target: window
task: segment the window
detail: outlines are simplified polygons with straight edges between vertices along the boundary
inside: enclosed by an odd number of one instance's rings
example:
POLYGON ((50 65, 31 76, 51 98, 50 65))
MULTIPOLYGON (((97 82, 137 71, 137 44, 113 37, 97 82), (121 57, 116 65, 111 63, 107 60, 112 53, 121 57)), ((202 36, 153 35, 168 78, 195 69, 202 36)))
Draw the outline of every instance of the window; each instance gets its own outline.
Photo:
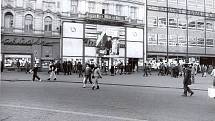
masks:
POLYGON ((167 38, 165 34, 159 34, 158 37, 158 45, 166 45, 167 41, 167 38))
POLYGON ((29 32, 33 31, 33 16, 29 14, 25 16, 25 26, 24 27, 25 31, 29 32))
POLYGON ((165 27, 167 23, 166 20, 166 18, 159 18, 159 19, 158 23, 159 27, 165 27))
POLYGON ((197 37, 190 36, 189 39, 188 43, 190 47, 191 46, 196 46, 197 43, 196 38, 197 37))
POLYGON ((204 38, 198 38, 197 41, 197 46, 204 47, 205 46, 204 43, 204 38))
POLYGON ((117 15, 121 16, 122 14, 122 6, 120 5, 116 5, 116 15, 117 15))
POLYGON ((137 17, 137 8, 135 7, 131 7, 131 12, 130 10, 131 18, 136 19, 137 17))
POLYGON ((104 14, 108 14, 109 12, 109 4, 105 3, 104 2, 103 7, 104 11, 105 9, 104 14))
POLYGON ((204 21, 197 21, 197 29, 204 29, 204 21))
POLYGON ((76 0, 72 0, 71 3, 71 13, 77 13, 78 1, 76 0))
POLYGON ((13 26, 13 14, 11 12, 7 12, 5 15, 4 22, 4 27, 7 28, 12 28, 13 26))
POLYGON ((169 35, 169 43, 168 41, 169 45, 173 46, 177 45, 177 35, 169 35))
POLYGON ((58 0, 57 4, 57 8, 60 8, 60 2, 58 0))
POLYGON ((88 7, 90 13, 94 13, 95 11, 95 2, 89 2, 88 7))
POLYGON ((181 19, 178 20, 178 27, 184 29, 186 29, 187 24, 186 19, 181 18, 181 19))
POLYGON ((214 40, 212 39, 207 39, 207 44, 206 42, 207 46, 208 47, 214 47, 214 40))
POLYGON ((157 18, 155 17, 149 17, 148 20, 149 27, 157 26, 157 18))
POLYGON ((47 31, 52 31, 52 18, 50 17, 45 17, 44 24, 45 24, 44 28, 45 26, 44 30, 47 31))
POLYGON ((151 45, 157 45, 157 34, 149 34, 148 37, 148 44, 151 45))
POLYGON ((206 30, 213 30, 213 22, 211 21, 207 21, 206 24, 206 30))
POLYGON ((186 46, 187 44, 186 37, 184 36, 178 36, 178 45, 181 46, 186 46))
POLYGON ((177 27, 177 19, 175 18, 169 18, 169 26, 172 27, 177 27))
POLYGON ((196 28, 196 21, 189 21, 188 26, 189 28, 194 29, 196 28))

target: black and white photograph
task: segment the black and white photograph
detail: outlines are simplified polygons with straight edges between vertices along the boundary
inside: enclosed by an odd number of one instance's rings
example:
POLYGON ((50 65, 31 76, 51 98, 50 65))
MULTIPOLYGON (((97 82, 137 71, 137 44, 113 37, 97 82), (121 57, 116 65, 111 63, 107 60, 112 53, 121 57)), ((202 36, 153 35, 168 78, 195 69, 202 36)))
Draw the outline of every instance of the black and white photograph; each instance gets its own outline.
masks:
POLYGON ((0 121, 215 121, 215 0, 1 0, 1 32, 0 59, 1 63, 0 84, 0 121))

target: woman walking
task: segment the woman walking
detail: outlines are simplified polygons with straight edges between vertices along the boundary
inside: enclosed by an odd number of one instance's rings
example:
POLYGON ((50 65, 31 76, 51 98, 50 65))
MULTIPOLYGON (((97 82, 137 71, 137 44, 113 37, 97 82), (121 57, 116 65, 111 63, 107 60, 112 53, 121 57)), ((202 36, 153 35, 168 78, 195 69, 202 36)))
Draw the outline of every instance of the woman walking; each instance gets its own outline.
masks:
POLYGON ((100 70, 98 66, 97 65, 94 67, 93 76, 94 80, 92 90, 94 90, 96 86, 96 89, 100 89, 99 88, 98 82, 99 78, 102 78, 100 70))

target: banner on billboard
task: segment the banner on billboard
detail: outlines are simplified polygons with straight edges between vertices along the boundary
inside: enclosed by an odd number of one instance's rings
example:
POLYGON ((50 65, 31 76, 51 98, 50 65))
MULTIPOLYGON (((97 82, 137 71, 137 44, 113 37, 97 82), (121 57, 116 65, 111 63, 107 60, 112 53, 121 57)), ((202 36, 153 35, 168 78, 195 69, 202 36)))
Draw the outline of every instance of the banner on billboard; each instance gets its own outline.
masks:
POLYGON ((68 37, 79 38, 83 38, 83 24, 79 23, 75 23, 65 22, 63 24, 63 37, 68 37))

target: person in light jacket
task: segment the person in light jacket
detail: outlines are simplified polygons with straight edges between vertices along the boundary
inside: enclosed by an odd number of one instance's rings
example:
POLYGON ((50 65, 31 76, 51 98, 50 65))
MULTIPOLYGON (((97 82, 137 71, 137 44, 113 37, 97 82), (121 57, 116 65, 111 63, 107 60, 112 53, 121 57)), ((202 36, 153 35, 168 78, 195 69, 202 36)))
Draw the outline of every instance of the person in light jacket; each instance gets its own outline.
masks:
POLYGON ((96 89, 99 89, 98 81, 100 77, 101 78, 102 78, 100 70, 98 66, 97 65, 94 67, 93 76, 94 79, 92 80, 94 80, 92 90, 94 90, 96 86, 96 89))
POLYGON ((214 65, 212 72, 211 73, 211 77, 212 75, 214 79, 213 80, 213 87, 215 87, 215 67, 214 65))

